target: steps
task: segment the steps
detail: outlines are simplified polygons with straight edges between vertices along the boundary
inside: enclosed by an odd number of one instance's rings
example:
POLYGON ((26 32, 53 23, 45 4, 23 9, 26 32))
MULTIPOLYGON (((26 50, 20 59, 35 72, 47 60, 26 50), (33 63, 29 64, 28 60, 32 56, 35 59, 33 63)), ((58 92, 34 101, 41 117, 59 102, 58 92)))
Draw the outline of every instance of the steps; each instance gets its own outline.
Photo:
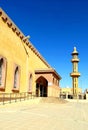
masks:
POLYGON ((69 102, 63 99, 60 99, 57 97, 41 97, 40 102, 41 103, 58 103, 61 104, 69 102))

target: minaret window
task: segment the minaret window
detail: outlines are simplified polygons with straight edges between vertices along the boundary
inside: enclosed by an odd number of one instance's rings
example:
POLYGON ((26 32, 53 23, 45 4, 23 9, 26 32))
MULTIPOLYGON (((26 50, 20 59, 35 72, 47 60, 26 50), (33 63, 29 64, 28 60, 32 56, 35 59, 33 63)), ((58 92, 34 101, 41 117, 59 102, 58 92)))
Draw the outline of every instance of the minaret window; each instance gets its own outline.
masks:
POLYGON ((76 59, 78 58, 77 55, 74 55, 73 58, 76 59))
POLYGON ((76 63, 74 63, 73 66, 73 72, 76 72, 76 63))
POLYGON ((55 81, 55 80, 53 77, 53 85, 55 81))

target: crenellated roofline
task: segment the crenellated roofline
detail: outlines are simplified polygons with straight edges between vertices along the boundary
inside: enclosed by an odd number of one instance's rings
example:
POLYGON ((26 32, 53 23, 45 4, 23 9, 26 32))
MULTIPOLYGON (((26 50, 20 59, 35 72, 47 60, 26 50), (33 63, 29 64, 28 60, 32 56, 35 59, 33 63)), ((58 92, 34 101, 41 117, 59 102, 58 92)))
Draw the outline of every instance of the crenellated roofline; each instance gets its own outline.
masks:
POLYGON ((9 28, 13 30, 12 31, 23 41, 21 42, 24 42, 35 54, 36 55, 43 61, 46 66, 47 64, 47 67, 51 68, 51 67, 46 61, 43 57, 38 51, 32 44, 32 43, 25 38, 26 37, 21 31, 14 23, 9 17, 3 10, 4 9, 0 8, 0 16, 2 19, 4 23, 6 23, 9 28))

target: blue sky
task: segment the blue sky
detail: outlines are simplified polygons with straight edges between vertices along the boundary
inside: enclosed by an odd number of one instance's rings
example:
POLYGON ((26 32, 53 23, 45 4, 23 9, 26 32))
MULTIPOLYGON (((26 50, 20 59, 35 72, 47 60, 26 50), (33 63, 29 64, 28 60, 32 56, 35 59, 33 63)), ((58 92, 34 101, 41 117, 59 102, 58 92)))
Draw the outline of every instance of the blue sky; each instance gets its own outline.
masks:
POLYGON ((81 73, 81 77, 79 79, 79 88, 80 86, 83 90, 88 87, 88 57, 87 59, 88 53, 88 4, 87 0, 0 0, 0 6, 9 16, 25 35, 30 35, 30 40, 34 46, 38 49, 41 54, 52 67, 56 69, 57 72, 61 75, 62 79, 60 83, 61 87, 68 87, 66 86, 72 87, 72 81, 70 76, 69 75, 72 70, 71 58, 72 58, 71 54, 73 50, 74 46, 76 46, 79 53, 80 62, 79 63, 79 72, 81 73))

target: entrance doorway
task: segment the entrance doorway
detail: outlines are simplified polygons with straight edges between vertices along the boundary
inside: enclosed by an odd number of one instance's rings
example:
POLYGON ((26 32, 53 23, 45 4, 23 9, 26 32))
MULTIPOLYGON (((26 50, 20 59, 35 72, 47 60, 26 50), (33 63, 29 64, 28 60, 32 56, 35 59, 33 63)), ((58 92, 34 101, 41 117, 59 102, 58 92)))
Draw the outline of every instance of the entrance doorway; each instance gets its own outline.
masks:
POLYGON ((48 96, 47 92, 48 94, 48 88, 47 90, 48 86, 47 88, 48 84, 47 80, 43 77, 41 75, 41 77, 37 79, 36 84, 36 96, 39 97, 47 97, 48 96))

